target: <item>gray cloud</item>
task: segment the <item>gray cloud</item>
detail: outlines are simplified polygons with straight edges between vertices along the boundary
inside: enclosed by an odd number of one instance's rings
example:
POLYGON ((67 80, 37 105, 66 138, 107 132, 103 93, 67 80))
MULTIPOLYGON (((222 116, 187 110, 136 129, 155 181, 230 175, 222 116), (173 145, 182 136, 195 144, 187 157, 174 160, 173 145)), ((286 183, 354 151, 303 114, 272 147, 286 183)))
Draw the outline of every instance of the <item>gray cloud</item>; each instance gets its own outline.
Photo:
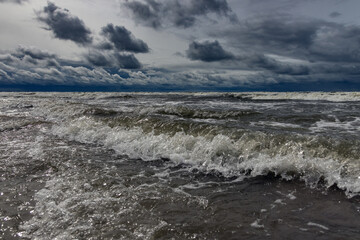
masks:
MULTIPOLYGON (((108 24, 108 25, 102 28, 101 34, 104 36, 114 45, 117 50, 122 51, 127 51, 137 53, 145 53, 149 52, 149 48, 147 44, 143 41, 134 37, 131 32, 124 27, 122 26, 115 26, 112 24, 108 24)), ((102 49, 111 48, 109 44, 111 43, 107 42, 106 42, 102 45, 102 49)))
POLYGON ((266 70, 276 74, 287 75, 308 75, 311 71, 310 67, 302 64, 293 64, 286 62, 280 62, 274 59, 269 57, 262 54, 253 54, 246 56, 246 55, 238 57, 236 58, 241 62, 242 62, 246 63, 249 68, 249 69, 253 69, 253 70, 257 68, 266 70))
POLYGON ((16 56, 22 58, 20 57, 28 56, 32 58, 33 59, 41 60, 48 59, 52 59, 56 58, 56 55, 36 48, 32 47, 19 46, 14 54, 16 56))
POLYGON ((187 57, 191 59, 192 60, 200 60, 202 61, 209 62, 227 60, 234 59, 234 56, 230 53, 224 50, 217 40, 212 42, 211 41, 199 42, 194 41, 190 44, 188 49, 186 52, 187 57))
POLYGON ((63 9, 57 6, 53 2, 48 2, 48 6, 44 7, 42 11, 37 12, 37 19, 41 22, 45 23, 47 26, 46 30, 52 31, 55 37, 61 39, 66 40, 70 40, 78 44, 84 45, 92 43, 91 31, 87 28, 82 20, 75 16, 71 15, 67 9, 63 9))
POLYGON ((236 21, 236 15, 233 13, 226 0, 193 0, 189 1, 171 0, 146 0, 142 1, 134 0, 125 2, 124 6, 131 11, 133 17, 138 23, 155 28, 160 28, 169 23, 174 26, 182 28, 187 28, 192 26, 195 24, 199 17, 208 15, 210 13, 214 13, 220 16, 228 17, 232 21, 236 21))
POLYGON ((16 50, 2 54, 0 54, 0 62, 9 66, 17 66, 28 69, 28 68, 35 67, 59 66, 59 58, 55 54, 32 47, 19 46, 16 50))
POLYGON ((119 65, 119 67, 129 69, 136 69, 141 68, 141 64, 140 63, 133 54, 122 54, 116 53, 114 56, 116 59, 119 65))
POLYGON ((105 67, 110 68, 112 67, 130 69, 138 69, 142 67, 142 65, 141 64, 133 54, 128 54, 115 52, 103 53, 95 50, 91 50, 89 54, 85 55, 86 60, 92 65, 98 67, 105 67))
POLYGON ((114 63, 107 55, 102 53, 98 51, 93 51, 93 50, 86 54, 85 57, 86 59, 91 65, 99 67, 109 67, 113 66, 113 62, 114 63))
POLYGON ((8 53, 4 54, 0 54, 0 64, 1 62, 3 63, 10 64, 17 61, 17 60, 18 59, 11 54, 8 53))
POLYGON ((298 19, 285 15, 279 16, 259 16, 255 19, 249 19, 227 29, 210 33, 212 37, 221 38, 234 48, 239 49, 239 52, 246 53, 276 54, 277 55, 304 60, 312 62, 316 61, 335 62, 360 62, 360 27, 356 26, 346 25, 318 20, 306 19, 298 19))
POLYGON ((138 69, 142 67, 141 63, 138 60, 132 53, 145 53, 149 52, 149 48, 147 44, 143 41, 134 37, 132 33, 123 26, 115 26, 112 24, 108 24, 102 28, 100 34, 105 38, 90 48, 88 53, 84 55, 87 62, 91 65, 97 67, 114 68, 138 69))
POLYGON ((112 50, 114 49, 114 45, 110 42, 108 41, 105 41, 101 42, 95 45, 95 48, 101 50, 112 50))
MULTIPOLYGON (((100 43, 92 44, 91 31, 87 28, 82 20, 75 16, 71 15, 67 9, 63 9, 48 1, 48 5, 41 11, 37 13, 37 19, 42 22, 46 23, 48 27, 47 30, 52 31, 55 37, 61 39, 74 41, 77 44, 88 47, 88 54, 83 55, 85 61, 83 64, 93 67, 139 69, 142 65, 133 54, 118 53, 118 51, 122 52, 145 53, 149 52, 149 47, 144 41, 135 38, 131 32, 124 27, 120 26, 114 26, 113 24, 109 24, 102 28, 101 33, 100 33, 104 38, 100 43)), ((57 67, 61 67, 55 57, 36 49, 20 48, 17 51, 17 56, 23 58, 23 60, 29 64, 38 65, 38 60, 41 60, 52 57, 52 59, 47 61, 48 66, 57 67)))
POLYGON ((145 25, 150 26, 154 28, 159 28, 162 24, 160 14, 160 6, 162 9, 162 4, 158 3, 154 1, 148 1, 144 3, 143 2, 135 1, 129 1, 131 2, 127 2, 123 5, 125 6, 130 10, 132 11, 133 16, 135 20, 145 25))
POLYGON ((10 3, 21 4, 28 1, 29 0, 0 0, 0 3, 10 3))
POLYGON ((314 61, 339 62, 350 63, 360 63, 360 26, 349 26, 338 24, 324 24, 319 27, 313 40, 311 45, 307 49, 306 56, 309 60, 314 61))
POLYGON ((306 75, 310 73, 310 68, 302 64, 295 64, 280 62, 272 58, 259 53, 247 54, 238 55, 236 56, 229 52, 225 51, 218 41, 211 41, 199 42, 193 41, 189 46, 189 48, 186 52, 187 57, 193 60, 199 60, 205 62, 212 62, 228 60, 232 60, 232 64, 239 66, 239 63, 245 70, 264 70, 272 72, 276 74, 295 75, 306 75))
POLYGON ((282 76, 282 80, 287 76, 292 79, 301 79, 300 76, 306 76, 310 79, 325 79, 337 76, 338 78, 356 81, 356 76, 359 77, 360 61, 360 27, 352 25, 347 25, 319 20, 295 18, 286 15, 268 16, 259 16, 255 19, 249 19, 242 21, 223 30, 212 32, 209 36, 219 38, 228 45, 237 50, 230 53, 225 51, 217 41, 200 43, 197 42, 191 43, 187 52, 187 57, 193 60, 200 60, 206 62, 212 62, 230 59, 234 69, 237 68, 248 71, 256 71, 266 73, 267 76, 282 76))
MULTIPOLYGON (((109 24, 103 27, 100 34, 104 37, 103 41, 94 45, 92 43, 91 31, 87 28, 82 20, 75 16, 71 15, 67 9, 63 9, 48 1, 48 5, 41 11, 37 13, 37 19, 42 22, 46 23, 48 27, 47 30, 51 30, 56 38, 73 41, 78 44, 89 47, 89 53, 84 55, 86 63, 94 67, 112 67, 134 69, 141 68, 141 64, 133 54, 127 54, 116 52, 118 51, 122 52, 145 53, 149 52, 149 46, 143 41, 134 37, 132 33, 124 27, 120 26, 114 26, 113 24, 109 24)), ((29 63, 36 65, 38 60, 47 57, 44 52, 26 49, 18 49, 18 55, 28 55, 32 58, 25 57, 25 60, 29 63)), ((48 61, 48 66, 59 66, 57 60, 48 61)))
POLYGON ((336 18, 342 15, 341 13, 334 11, 335 12, 332 12, 328 15, 332 18, 336 18))
POLYGON ((230 43, 235 47, 246 50, 262 51, 268 49, 275 52, 282 51, 295 51, 309 48, 315 36, 320 24, 319 22, 301 21, 295 21, 287 16, 265 17, 258 16, 256 19, 248 19, 231 28, 221 31, 213 32, 213 35, 219 37, 221 36, 227 38, 230 43))
POLYGON ((238 55, 236 56, 229 52, 225 51, 218 41, 206 41, 201 43, 194 41, 189 46, 189 48, 186 52, 187 57, 193 60, 199 60, 205 62, 214 62, 226 60, 232 60, 232 65, 237 68, 241 67, 242 69, 247 70, 265 70, 276 74, 295 75, 305 75, 309 74, 311 69, 307 66, 303 64, 294 64, 283 62, 278 61, 273 58, 264 55, 259 53, 247 54, 238 55))

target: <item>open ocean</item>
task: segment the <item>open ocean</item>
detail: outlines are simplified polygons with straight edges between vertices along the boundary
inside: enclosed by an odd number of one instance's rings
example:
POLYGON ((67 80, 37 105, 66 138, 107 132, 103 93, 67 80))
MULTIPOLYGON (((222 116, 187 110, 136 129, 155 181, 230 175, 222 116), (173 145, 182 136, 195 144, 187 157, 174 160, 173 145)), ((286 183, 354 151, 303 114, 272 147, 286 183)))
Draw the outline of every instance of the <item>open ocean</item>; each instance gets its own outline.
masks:
POLYGON ((299 93, 19 93, 1 92, 0 97, 0 239, 225 239, 360 239, 360 92, 321 93, 317 92, 299 93))

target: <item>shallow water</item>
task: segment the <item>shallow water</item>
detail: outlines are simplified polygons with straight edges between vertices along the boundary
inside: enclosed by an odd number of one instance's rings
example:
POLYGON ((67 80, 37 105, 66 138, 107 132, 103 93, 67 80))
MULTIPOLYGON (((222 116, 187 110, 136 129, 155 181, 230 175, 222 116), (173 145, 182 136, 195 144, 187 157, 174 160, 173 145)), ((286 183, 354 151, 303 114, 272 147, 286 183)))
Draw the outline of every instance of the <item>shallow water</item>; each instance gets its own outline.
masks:
POLYGON ((356 239, 360 237, 360 137, 360 93, 245 93, 241 94, 215 93, 140 94, 116 93, 0 93, 0 223, 0 236, 4 239, 262 239, 356 239))

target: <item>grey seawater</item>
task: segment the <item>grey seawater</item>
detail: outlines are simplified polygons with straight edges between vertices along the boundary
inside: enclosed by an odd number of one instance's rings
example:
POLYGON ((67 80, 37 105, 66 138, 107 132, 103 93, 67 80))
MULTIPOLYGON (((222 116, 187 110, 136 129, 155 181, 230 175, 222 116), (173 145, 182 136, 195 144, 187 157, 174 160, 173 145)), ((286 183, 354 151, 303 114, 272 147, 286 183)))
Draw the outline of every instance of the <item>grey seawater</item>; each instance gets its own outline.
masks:
POLYGON ((305 239, 360 239, 360 93, 93 93, 0 93, 0 239, 305 239))

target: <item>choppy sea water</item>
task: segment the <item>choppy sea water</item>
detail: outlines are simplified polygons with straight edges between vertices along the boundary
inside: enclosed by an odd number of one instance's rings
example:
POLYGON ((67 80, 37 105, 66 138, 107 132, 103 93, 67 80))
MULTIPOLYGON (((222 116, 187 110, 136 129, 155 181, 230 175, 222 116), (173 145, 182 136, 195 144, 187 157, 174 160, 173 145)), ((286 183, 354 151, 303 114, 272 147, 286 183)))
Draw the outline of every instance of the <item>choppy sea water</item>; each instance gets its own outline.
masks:
POLYGON ((360 93, 340 93, 0 93, 0 239, 305 239, 360 239, 360 93))

